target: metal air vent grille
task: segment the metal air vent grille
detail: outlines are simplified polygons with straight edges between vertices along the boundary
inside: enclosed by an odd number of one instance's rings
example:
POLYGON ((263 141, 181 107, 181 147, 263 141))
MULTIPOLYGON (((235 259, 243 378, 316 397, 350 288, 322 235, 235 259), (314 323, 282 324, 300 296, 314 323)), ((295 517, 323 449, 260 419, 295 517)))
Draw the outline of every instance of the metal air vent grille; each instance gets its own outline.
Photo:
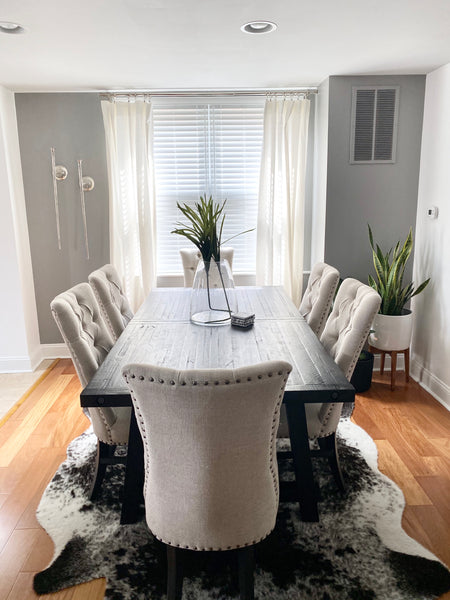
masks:
POLYGON ((396 140, 397 136, 398 106, 399 86, 390 87, 353 87, 352 110, 351 153, 350 160, 351 164, 386 163, 395 163, 396 140))

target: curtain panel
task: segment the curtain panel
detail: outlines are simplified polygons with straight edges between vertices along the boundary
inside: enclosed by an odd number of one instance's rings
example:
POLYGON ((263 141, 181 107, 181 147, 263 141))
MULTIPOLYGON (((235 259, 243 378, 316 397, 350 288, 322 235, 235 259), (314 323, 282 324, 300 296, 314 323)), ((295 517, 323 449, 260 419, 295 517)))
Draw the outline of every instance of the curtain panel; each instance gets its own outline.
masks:
POLYGON ((266 101, 264 116, 264 137, 261 164, 260 187, 258 211, 257 234, 256 285, 282 285, 296 305, 300 304, 302 292, 304 241, 304 215, 306 160, 310 103, 309 99, 298 97, 269 97, 266 101))
POLYGON ((131 98, 127 101, 101 101, 105 132, 109 185, 110 240, 110 259, 122 278, 125 293, 134 311, 140 306, 152 287, 156 286, 156 222, 155 187, 152 154, 152 115, 151 104, 147 101, 131 98))

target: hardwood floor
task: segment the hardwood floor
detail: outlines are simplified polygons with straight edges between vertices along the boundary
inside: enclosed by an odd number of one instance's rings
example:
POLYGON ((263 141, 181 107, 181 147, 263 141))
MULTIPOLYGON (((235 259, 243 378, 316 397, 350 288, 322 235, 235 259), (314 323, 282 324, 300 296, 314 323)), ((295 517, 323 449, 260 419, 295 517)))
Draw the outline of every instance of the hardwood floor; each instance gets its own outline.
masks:
MULTIPOLYGON (((58 466, 65 458, 67 444, 87 428, 88 422, 79 408, 78 398, 81 388, 71 362, 62 359, 5 424, 0 429, 0 600, 24 600, 39 598, 31 589, 34 572, 44 569, 52 558, 53 544, 36 520, 35 511, 44 490, 58 466)), ((357 398, 354 420, 370 434, 378 446, 380 469, 402 488, 407 502, 402 522, 406 532, 428 548, 450 567, 450 413, 413 381, 406 385, 399 373, 397 389, 391 393, 389 373, 382 377, 375 373, 372 389, 357 398)), ((39 597, 48 600, 103 600, 105 581, 100 579, 55 594, 39 597)), ((450 600, 450 593, 446 593, 441 600, 450 600)))

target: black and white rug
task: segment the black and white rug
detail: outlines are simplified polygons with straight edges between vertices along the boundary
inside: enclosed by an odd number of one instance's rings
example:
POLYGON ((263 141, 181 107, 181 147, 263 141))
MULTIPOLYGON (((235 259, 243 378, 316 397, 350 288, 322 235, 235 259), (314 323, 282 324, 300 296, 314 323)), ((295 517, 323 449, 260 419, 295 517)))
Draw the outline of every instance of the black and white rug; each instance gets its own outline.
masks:
MULTIPOLYGON (((349 491, 345 497, 340 495, 329 472, 327 463, 320 458, 315 461, 315 472, 321 488, 320 523, 304 523, 299 519, 297 505, 288 503, 280 504, 276 530, 256 548, 255 595, 260 600, 428 600, 437 598, 450 589, 450 573, 433 555, 405 534, 400 525, 404 499, 398 487, 377 470, 377 453, 374 441, 361 429, 345 418, 338 429, 342 467, 349 491)), ((35 575, 34 588, 40 595, 100 577, 107 578, 106 598, 110 600, 158 600, 165 597, 165 549, 148 531, 144 521, 134 525, 121 526, 119 493, 123 479, 123 466, 117 464, 107 475, 100 499, 95 503, 86 500, 94 464, 95 436, 87 431, 69 446, 67 459, 61 466, 45 492, 38 509, 38 519, 55 543, 55 554, 52 564, 44 571, 35 575)), ((238 597, 234 557, 226 552, 210 553, 185 553, 183 600, 227 600, 238 597)))

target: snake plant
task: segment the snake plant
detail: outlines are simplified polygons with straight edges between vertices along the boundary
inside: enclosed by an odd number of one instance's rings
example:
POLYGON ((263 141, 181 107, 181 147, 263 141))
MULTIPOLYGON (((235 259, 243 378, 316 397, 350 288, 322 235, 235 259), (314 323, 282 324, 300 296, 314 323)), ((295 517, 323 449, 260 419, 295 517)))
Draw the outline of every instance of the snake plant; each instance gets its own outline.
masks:
POLYGON ((374 243, 372 231, 368 224, 370 246, 371 246, 373 257, 373 262, 376 274, 376 279, 369 274, 369 285, 375 289, 380 295, 382 300, 379 313, 386 315, 401 315, 404 307, 412 297, 423 291, 428 284, 430 280, 429 278, 415 289, 412 282, 404 287, 403 278, 407 261, 411 253, 413 244, 412 232, 411 228, 403 245, 399 241, 393 249, 391 248, 387 253, 383 253, 379 245, 374 243))
MULTIPOLYGON (((190 224, 177 223, 178 228, 171 232, 185 237, 193 243, 199 250, 206 265, 212 260, 220 262, 220 252, 222 233, 225 217, 223 211, 225 206, 226 200, 221 204, 215 203, 211 195, 207 201, 206 196, 200 197, 200 201, 195 203, 193 208, 186 204, 181 205, 177 202, 177 207, 188 220, 190 224)), ((234 238, 241 233, 233 236, 224 242, 225 243, 234 238)), ((252 230, 247 230, 242 233, 246 233, 252 230)))

